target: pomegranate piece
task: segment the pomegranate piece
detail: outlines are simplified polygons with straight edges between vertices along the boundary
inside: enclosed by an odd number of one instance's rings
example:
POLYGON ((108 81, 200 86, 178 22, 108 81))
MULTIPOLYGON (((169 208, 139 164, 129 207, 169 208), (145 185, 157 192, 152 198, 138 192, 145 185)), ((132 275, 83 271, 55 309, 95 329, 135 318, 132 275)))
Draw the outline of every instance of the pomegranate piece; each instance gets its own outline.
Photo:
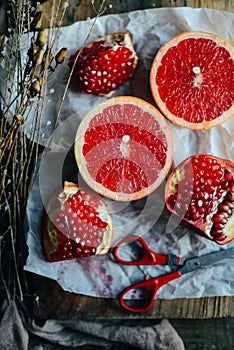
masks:
POLYGON ((104 204, 97 195, 80 188, 73 183, 65 182, 63 191, 58 191, 52 194, 44 211, 42 225, 42 238, 44 251, 48 261, 52 262, 86 257, 97 254, 106 254, 109 248, 112 238, 112 221, 107 209, 104 204))
POLYGON ((181 218, 184 222, 188 223, 194 228, 196 232, 209 239, 221 245, 225 244, 234 239, 234 165, 231 161, 219 158, 212 155, 200 154, 196 154, 186 159, 175 168, 168 178, 165 188, 165 201, 168 210, 181 218))
POLYGON ((98 95, 105 95, 109 96, 115 92, 124 82, 128 81, 133 74, 137 64, 138 58, 132 44, 131 36, 128 32, 121 33, 112 33, 100 38, 81 49, 71 56, 68 63, 71 68, 76 60, 74 71, 74 75, 78 82, 81 89, 88 94, 92 93, 98 95))

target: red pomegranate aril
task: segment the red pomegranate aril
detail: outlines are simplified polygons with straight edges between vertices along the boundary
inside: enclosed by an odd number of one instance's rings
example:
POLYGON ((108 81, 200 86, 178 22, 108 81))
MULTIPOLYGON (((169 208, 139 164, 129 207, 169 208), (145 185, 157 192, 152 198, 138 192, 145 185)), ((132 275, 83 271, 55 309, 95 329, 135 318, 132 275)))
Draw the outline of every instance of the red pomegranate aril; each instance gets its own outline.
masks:
POLYGON ((232 211, 231 208, 231 204, 229 202, 225 201, 225 202, 220 203, 218 207, 219 210, 224 212, 230 215, 231 215, 232 211))
POLYGON ((228 192, 226 196, 226 200, 230 202, 231 204, 234 200, 234 192, 228 192))
POLYGON ((107 225, 107 223, 103 221, 99 220, 98 221, 97 226, 100 228, 105 228, 107 225))
POLYGON ((212 227, 212 229, 216 230, 223 229, 224 225, 225 224, 219 223, 214 223, 212 227))
POLYGON ((223 181, 221 184, 221 188, 224 190, 226 190, 228 188, 229 184, 229 182, 227 181, 223 181))
POLYGON ((211 222, 217 223, 221 223, 225 224, 227 221, 223 214, 214 214, 211 220, 213 221, 211 222))
POLYGON ((232 192, 232 193, 234 197, 234 181, 231 181, 228 187, 228 191, 232 192))
POLYGON ((88 45, 80 51, 78 51, 70 57, 69 66, 72 67, 77 55, 79 54, 75 67, 74 74, 79 84, 81 89, 87 93, 93 93, 99 95, 106 95, 112 93, 121 85, 131 77, 134 72, 137 62, 137 57, 132 44, 130 35, 127 33, 113 33, 115 34, 110 34, 88 45), (123 70, 123 66, 129 68, 123 70))
POLYGON ((173 195, 171 195, 168 199, 168 204, 173 208, 175 204, 177 196, 173 195))
POLYGON ((82 252, 82 247, 80 243, 78 243, 76 247, 75 247, 73 251, 74 255, 74 256, 79 257, 82 252))
POLYGON ((57 226, 60 231, 63 232, 63 231, 66 227, 66 225, 60 221, 58 225, 57 226))
POLYGON ((200 217, 199 213, 197 212, 195 212, 191 214, 191 220, 195 221, 199 219, 200 217))
POLYGON ((198 213, 201 215, 204 214, 206 209, 203 207, 199 207, 198 209, 198 213))
POLYGON ((215 236, 219 235, 223 233, 222 229, 216 229, 212 227, 211 231, 211 235, 214 236, 215 236))
POLYGON ((216 232, 218 233, 212 233, 213 237, 218 241, 222 241, 225 240, 226 236, 221 232, 221 233, 216 232))
MULTIPOLYGON (((79 189, 77 185, 66 183, 68 194, 71 186, 72 191, 76 190, 76 193, 70 195, 63 192, 60 197, 64 200, 59 200, 57 204, 62 208, 56 211, 55 210, 53 222, 46 216, 46 225, 44 228, 43 234, 44 240, 51 239, 50 245, 43 245, 49 261, 59 261, 83 257, 97 254, 104 254, 109 247, 99 247, 105 236, 107 241, 108 239, 106 235, 108 231, 111 239, 111 231, 109 232, 110 219, 109 217, 108 222, 104 221, 99 217, 99 212, 95 210, 102 207, 108 218, 108 213, 104 205, 97 196, 88 192, 79 189), (77 212, 75 212, 71 209, 78 206, 77 212), (47 227, 51 227, 48 231, 47 227), (93 223, 95 219, 96 224, 93 223)), ((55 200, 59 197, 56 195, 55 200)), ((52 209, 54 205, 52 203, 52 209)))

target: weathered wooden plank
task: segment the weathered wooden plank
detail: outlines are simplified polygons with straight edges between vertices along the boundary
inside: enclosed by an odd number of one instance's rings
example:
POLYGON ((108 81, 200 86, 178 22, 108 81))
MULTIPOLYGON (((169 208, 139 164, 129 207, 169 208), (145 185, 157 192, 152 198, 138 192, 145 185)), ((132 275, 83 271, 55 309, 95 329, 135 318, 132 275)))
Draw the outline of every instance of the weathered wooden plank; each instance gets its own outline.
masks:
POLYGON ((39 319, 45 319, 49 318, 62 319, 76 318, 88 320, 103 319, 125 319, 146 318, 151 319, 155 318, 160 319, 160 318, 201 319, 228 317, 234 317, 234 297, 219 297, 191 299, 156 300, 151 311, 143 314, 130 313, 122 309, 119 304, 117 299, 105 299, 79 295, 63 291, 59 285, 55 282, 40 276, 32 276, 34 283, 34 292, 36 295, 37 304, 34 305, 34 310, 35 316, 39 319), (48 297, 48 290, 50 292, 48 297))
MULTIPOLYGON (((153 8, 166 7, 181 7, 186 6, 194 8, 209 8, 224 11, 234 12, 234 4, 233 0, 147 0, 143 1, 139 0, 106 0, 104 4, 105 9, 102 13, 106 15, 109 14, 122 13, 136 10, 153 8)), ((68 25, 77 21, 81 20, 85 20, 88 18, 92 18, 96 16, 96 12, 100 8, 102 1, 95 1, 96 11, 92 5, 90 0, 70 0, 63 19, 63 25, 68 25)), ((44 3, 40 7, 43 11, 43 25, 47 28, 50 24, 51 16, 53 5, 53 0, 49 0, 44 3)), ((61 5, 61 10, 59 11, 58 20, 57 22, 59 22, 63 10, 61 5)), ((61 0, 62 2, 66 2, 68 0, 61 0)))
POLYGON ((214 0, 216 1, 210 0, 187 0, 187 6, 189 6, 195 8, 212 8, 217 10, 224 11, 234 12, 234 5, 233 0, 228 0, 230 1, 224 0, 214 0))

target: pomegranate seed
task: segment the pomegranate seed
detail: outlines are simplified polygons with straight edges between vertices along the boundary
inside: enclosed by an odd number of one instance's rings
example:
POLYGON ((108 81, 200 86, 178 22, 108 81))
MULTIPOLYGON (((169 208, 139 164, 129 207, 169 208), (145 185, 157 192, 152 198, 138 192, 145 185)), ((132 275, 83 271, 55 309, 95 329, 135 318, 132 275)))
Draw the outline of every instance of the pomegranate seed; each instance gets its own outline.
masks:
POLYGON ((66 227, 64 223, 60 222, 58 225, 58 229, 61 231, 63 231, 65 228, 66 227))
POLYGON ((212 218, 212 222, 217 223, 221 223, 225 224, 227 221, 228 220, 224 217, 224 213, 220 214, 214 214, 212 218))
POLYGON ((194 221, 198 220, 200 217, 199 213, 195 212, 197 213, 193 213, 191 216, 191 219, 194 221))
POLYGON ((201 215, 205 213, 206 210, 205 207, 199 207, 198 210, 199 214, 201 214, 201 215))
POLYGON ((229 182, 227 181, 223 181, 221 184, 221 188, 225 190, 226 189, 228 188, 229 184, 229 182))
POLYGON ((220 203, 218 207, 221 211, 223 211, 227 212, 230 208, 230 203, 227 201, 223 201, 225 202, 220 203))
POLYGON ((229 182, 233 179, 233 177, 231 173, 227 172, 224 174, 224 179, 229 182))
POLYGON ((213 223, 212 229, 222 229, 224 226, 224 224, 220 223, 215 223, 214 225, 213 223))
POLYGON ((219 233, 221 234, 213 235, 216 241, 221 241, 225 240, 226 236, 222 233, 219 233))
POLYGON ((234 181, 231 181, 228 187, 228 191, 232 192, 234 195, 234 181))
POLYGON ((64 214, 63 211, 59 210, 60 211, 57 211, 56 215, 60 218, 64 218, 64 214))
POLYGON ((226 196, 226 200, 230 202, 230 203, 234 202, 234 192, 228 192, 226 196))

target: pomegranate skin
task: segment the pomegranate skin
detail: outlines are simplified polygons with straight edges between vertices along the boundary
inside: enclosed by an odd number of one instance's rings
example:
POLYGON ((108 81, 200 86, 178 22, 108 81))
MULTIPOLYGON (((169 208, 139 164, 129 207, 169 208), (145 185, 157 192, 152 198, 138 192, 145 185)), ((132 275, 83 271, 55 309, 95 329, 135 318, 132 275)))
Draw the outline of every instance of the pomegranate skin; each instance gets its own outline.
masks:
POLYGON ((196 154, 181 162, 171 173, 168 178, 165 187, 165 201, 168 211, 176 215, 181 218, 181 223, 193 230, 196 233, 221 245, 231 242, 234 238, 234 163, 228 160, 207 154, 196 154))

